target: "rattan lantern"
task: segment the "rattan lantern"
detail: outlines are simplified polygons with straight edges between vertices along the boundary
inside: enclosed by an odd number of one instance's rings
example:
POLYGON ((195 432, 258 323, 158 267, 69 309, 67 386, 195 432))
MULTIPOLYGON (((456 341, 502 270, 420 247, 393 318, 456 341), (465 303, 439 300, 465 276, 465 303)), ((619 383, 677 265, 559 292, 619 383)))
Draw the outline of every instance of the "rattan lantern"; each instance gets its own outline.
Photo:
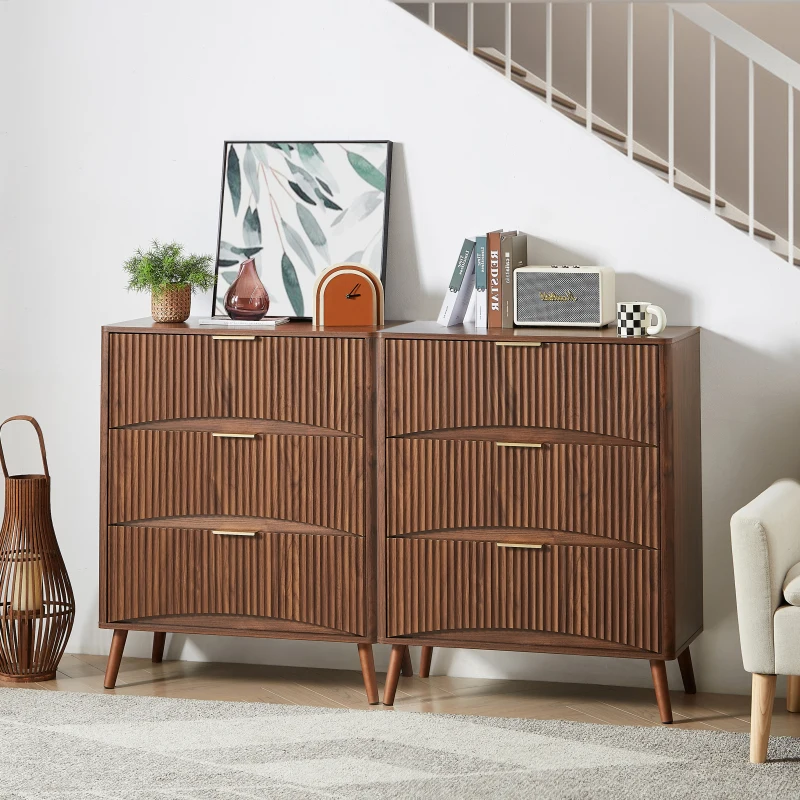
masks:
POLYGON ((16 416, 5 420, 0 426, 15 420, 28 421, 35 429, 39 439, 44 471, 43 475, 9 475, 0 441, 0 462, 5 480, 5 510, 0 533, 0 680, 18 682, 44 681, 55 678, 57 666, 63 654, 74 620, 74 597, 65 565, 58 546, 50 511, 50 480, 42 431, 36 420, 28 416, 16 416))

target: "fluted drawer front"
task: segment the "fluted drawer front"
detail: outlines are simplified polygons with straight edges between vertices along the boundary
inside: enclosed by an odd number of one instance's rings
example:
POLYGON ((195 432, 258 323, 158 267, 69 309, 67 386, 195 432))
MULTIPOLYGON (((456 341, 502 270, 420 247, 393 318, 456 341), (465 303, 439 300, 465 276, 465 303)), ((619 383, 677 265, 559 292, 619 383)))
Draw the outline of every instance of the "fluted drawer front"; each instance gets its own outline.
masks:
POLYGON ((394 340, 386 341, 387 436, 395 436, 425 431, 502 426, 562 429, 656 444, 658 435, 658 348, 653 346, 557 342, 534 347, 507 347, 490 341, 394 340))
POLYGON ((108 528, 108 618, 110 622, 185 615, 218 615, 217 623, 222 629, 230 625, 226 617, 249 617, 251 627, 270 627, 263 620, 287 621, 310 626, 356 635, 366 635, 364 583, 364 542, 356 537, 257 533, 254 537, 221 536, 205 530, 123 527, 108 528))
POLYGON ((492 641, 502 640, 502 632, 538 632, 570 635, 653 652, 659 651, 659 555, 653 551, 627 548, 547 546, 540 550, 502 548, 490 542, 418 539, 394 539, 387 541, 387 585, 392 588, 387 597, 387 633, 391 637, 433 633, 466 631, 465 639, 481 642, 481 631, 492 634, 492 641))
POLYGON ((364 535, 364 440, 360 438, 261 434, 252 439, 218 438, 208 432, 135 430, 127 429, 109 431, 109 523, 119 523, 170 517, 227 515, 269 518, 316 525, 355 535, 364 535))
POLYGON ((541 530, 587 535, 654 548, 659 548, 658 486, 658 450, 651 447, 547 444, 539 448, 498 446, 496 442, 421 438, 386 440, 387 530, 389 536, 463 529, 502 528, 541 530))
POLYGON ((270 420, 303 424, 360 435, 364 434, 365 382, 365 341, 360 339, 343 338, 260 336, 253 339, 219 340, 210 335, 112 334, 109 339, 109 427, 173 420, 201 418, 238 418, 270 420))

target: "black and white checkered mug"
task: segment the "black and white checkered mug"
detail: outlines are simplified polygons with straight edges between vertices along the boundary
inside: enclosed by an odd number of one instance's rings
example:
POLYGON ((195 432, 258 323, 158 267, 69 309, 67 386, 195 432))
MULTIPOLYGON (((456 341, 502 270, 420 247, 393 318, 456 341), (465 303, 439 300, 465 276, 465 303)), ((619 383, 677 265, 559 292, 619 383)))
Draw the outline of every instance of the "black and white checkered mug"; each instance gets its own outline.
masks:
POLYGON ((665 328, 667 323, 665 311, 660 307, 646 302, 635 302, 627 301, 617 303, 617 335, 623 337, 653 336, 661 333, 665 328), (656 316, 656 325, 649 325, 651 316, 656 316))

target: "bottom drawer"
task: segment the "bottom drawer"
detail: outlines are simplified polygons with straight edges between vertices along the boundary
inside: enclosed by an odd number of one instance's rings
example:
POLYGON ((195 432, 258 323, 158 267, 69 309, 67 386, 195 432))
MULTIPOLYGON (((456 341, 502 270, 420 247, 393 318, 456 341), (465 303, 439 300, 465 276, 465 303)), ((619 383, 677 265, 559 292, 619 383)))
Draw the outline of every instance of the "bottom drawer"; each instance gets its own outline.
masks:
POLYGON ((553 645, 596 646, 659 652, 659 557, 656 550, 633 548, 545 545, 540 549, 505 548, 492 542, 419 538, 390 538, 387 542, 387 637, 438 635, 467 643, 548 643, 548 634, 553 645))
POLYGON ((241 627, 250 629, 334 632, 363 637, 367 628, 364 583, 364 539, 352 536, 273 533, 260 532, 253 536, 217 535, 208 530, 111 526, 108 530, 107 553, 107 623, 182 617, 204 627, 230 628, 235 617, 241 627))

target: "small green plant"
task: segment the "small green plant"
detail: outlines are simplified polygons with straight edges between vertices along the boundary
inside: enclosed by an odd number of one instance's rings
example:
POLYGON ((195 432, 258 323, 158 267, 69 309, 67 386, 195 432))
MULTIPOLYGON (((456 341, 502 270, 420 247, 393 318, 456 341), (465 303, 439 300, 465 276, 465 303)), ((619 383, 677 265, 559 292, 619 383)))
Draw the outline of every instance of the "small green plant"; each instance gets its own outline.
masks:
POLYGON ((137 291, 149 291, 155 296, 159 296, 169 289, 189 286, 193 294, 199 290, 207 290, 214 285, 215 275, 212 269, 213 259, 211 255, 183 255, 183 246, 175 242, 162 245, 155 239, 146 253, 140 249, 122 265, 129 276, 128 290, 137 291))

